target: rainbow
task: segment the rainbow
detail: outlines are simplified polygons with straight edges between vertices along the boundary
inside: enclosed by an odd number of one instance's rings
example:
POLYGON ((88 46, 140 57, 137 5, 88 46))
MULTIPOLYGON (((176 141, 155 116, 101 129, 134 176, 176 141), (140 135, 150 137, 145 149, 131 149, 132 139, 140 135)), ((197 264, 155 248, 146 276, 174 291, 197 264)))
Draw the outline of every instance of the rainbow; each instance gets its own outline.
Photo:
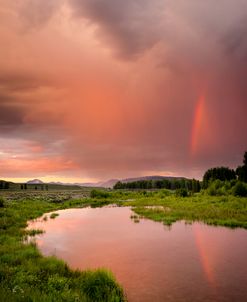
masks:
POLYGON ((190 146, 191 154, 194 155, 197 153, 198 149, 200 134, 202 126, 202 122, 204 109, 205 100, 205 96, 203 93, 198 99, 196 103, 195 111, 194 116, 192 128, 191 137, 191 142, 190 146))

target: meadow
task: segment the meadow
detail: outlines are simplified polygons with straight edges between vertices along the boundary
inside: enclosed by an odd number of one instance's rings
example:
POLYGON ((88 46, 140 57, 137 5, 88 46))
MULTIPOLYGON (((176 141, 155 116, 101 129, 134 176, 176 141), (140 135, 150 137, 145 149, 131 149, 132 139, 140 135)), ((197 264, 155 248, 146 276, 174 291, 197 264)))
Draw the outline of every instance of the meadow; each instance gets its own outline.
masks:
POLYGON ((91 206, 92 207, 99 207, 114 203, 119 206, 130 206, 136 214, 131 217, 137 224, 140 219, 145 218, 160 222, 166 225, 172 225, 175 221, 184 220, 187 224, 196 221, 200 221, 208 224, 224 226, 234 228, 238 227, 247 228, 247 198, 234 196, 230 194, 223 196, 211 196, 205 192, 197 193, 186 197, 182 197, 169 190, 156 190, 150 191, 140 190, 136 191, 116 190, 95 190, 89 191, 66 191, 42 192, 32 191, 26 192, 2 191, 0 197, 0 297, 5 301, 126 301, 123 288, 119 285, 113 275, 105 269, 101 269, 93 271, 77 271, 70 269, 66 263, 54 257, 43 257, 37 248, 34 242, 27 242, 27 236, 33 236, 41 232, 41 230, 26 230, 27 222, 42 216, 44 213, 48 213, 44 219, 56 219, 56 210, 61 209, 91 206))

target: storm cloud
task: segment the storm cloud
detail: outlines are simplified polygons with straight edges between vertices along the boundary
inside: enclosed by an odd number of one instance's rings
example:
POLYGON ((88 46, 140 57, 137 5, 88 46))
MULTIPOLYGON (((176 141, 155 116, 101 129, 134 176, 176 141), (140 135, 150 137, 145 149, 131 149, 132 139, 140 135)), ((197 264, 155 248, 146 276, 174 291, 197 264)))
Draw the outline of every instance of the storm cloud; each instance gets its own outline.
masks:
MULTIPOLYGON (((3 140, 11 140, 12 151, 5 146, 1 152, 4 156, 0 161, 2 177, 16 177, 6 172, 8 156, 13 156, 15 147, 23 150, 17 164, 23 163, 23 177, 30 174, 29 159, 46 163, 42 175, 42 165, 34 165, 33 176, 37 173, 47 179, 55 175, 59 178, 101 179, 152 174, 167 174, 194 177, 201 177, 205 169, 215 165, 227 165, 233 167, 240 164, 243 153, 247 147, 247 124, 246 120, 247 106, 246 70, 247 52, 247 2, 243 0, 198 1, 170 0, 58 0, 46 1, 36 0, 14 1, 10 3, 0 0, 0 32, 1 46, 0 69, 0 134, 3 140), (26 149, 26 144, 39 147, 26 149), (56 165, 51 164, 53 158, 56 165)), ((8 161, 8 172, 10 167, 12 161, 8 161)))

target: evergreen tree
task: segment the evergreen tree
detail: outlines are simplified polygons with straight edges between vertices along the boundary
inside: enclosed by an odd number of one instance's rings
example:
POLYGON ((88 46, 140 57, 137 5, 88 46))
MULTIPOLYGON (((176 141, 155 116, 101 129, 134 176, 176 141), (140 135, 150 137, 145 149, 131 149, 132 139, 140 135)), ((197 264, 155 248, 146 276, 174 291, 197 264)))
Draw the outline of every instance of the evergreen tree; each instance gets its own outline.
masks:
POLYGON ((243 159, 244 166, 247 166, 247 150, 244 154, 244 161, 243 159))
POLYGON ((239 180, 243 182, 247 182, 247 152, 244 153, 244 157, 243 161, 244 165, 243 166, 239 166, 236 170, 236 173, 238 177, 238 181, 239 180))

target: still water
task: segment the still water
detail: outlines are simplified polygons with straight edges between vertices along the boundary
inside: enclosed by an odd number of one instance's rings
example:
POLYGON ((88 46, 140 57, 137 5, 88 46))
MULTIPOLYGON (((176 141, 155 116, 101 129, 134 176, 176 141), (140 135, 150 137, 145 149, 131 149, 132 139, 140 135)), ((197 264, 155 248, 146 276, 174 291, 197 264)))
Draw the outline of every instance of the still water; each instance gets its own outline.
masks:
POLYGON ((165 227, 160 223, 144 219, 137 223, 130 219, 132 212, 130 208, 120 207, 93 208, 58 210, 59 216, 55 219, 44 220, 40 219, 30 224, 29 228, 41 228, 46 232, 36 237, 37 245, 44 255, 54 255, 65 260, 71 267, 80 269, 104 267, 110 269, 124 288, 129 302, 172 302, 211 301, 218 302, 247 301, 247 231, 243 229, 230 229, 222 227, 215 227, 197 223, 190 225, 180 222, 175 223, 171 228, 165 227))

